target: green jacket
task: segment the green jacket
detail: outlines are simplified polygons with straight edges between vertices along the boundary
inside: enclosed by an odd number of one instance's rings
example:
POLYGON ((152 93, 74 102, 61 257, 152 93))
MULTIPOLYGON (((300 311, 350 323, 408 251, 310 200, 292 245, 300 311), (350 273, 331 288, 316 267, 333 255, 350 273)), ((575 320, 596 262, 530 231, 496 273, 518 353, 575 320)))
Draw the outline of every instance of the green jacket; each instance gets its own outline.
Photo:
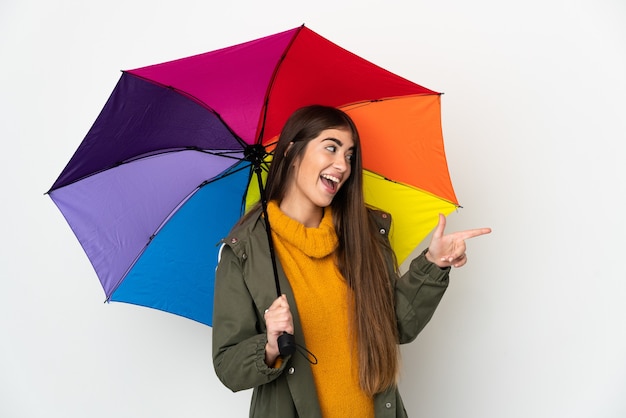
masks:
MULTIPOLYGON (((216 373, 222 383, 233 391, 254 388, 250 410, 250 417, 322 417, 314 384, 309 361, 297 352, 284 360, 279 368, 270 368, 265 363, 266 330, 264 320, 264 312, 277 297, 264 220, 259 216, 252 216, 244 223, 236 227, 224 241, 216 274, 213 325, 213 360, 216 373)), ((408 272, 398 279, 394 272, 390 270, 390 277, 395 282, 396 312, 400 343, 412 342, 432 316, 447 287, 449 269, 442 269, 427 261, 423 254, 412 261, 408 272)), ((407 417, 403 402, 396 387, 375 396, 374 402, 376 418, 407 417)), ((305 346, 297 307, 287 279, 277 259, 279 280, 282 293, 286 295, 291 308, 294 324, 294 334, 298 345, 305 346)), ((381 212, 371 211, 385 237, 391 225, 390 216, 381 212)))

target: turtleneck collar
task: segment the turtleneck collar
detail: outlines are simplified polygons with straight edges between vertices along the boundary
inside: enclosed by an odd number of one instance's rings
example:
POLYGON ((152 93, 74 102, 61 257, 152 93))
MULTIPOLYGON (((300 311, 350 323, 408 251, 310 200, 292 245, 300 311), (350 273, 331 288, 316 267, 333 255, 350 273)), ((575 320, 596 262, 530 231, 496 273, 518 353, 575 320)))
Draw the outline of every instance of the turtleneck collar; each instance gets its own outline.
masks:
POLYGON ((282 241, 297 248, 308 256, 315 258, 322 258, 327 256, 334 252, 338 245, 338 239, 335 230, 332 215, 331 207, 325 207, 323 217, 318 227, 306 227, 302 224, 286 215, 279 207, 277 201, 270 201, 268 204, 268 214, 273 233, 277 235, 282 241))

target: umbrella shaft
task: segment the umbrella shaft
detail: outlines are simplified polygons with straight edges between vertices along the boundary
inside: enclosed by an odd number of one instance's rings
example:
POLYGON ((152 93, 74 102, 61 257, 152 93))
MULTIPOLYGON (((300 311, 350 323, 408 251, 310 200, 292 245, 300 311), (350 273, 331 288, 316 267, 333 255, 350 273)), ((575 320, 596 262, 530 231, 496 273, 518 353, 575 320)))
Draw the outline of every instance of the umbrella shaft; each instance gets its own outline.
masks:
POLYGON ((273 240, 271 232, 271 227, 267 209, 267 200, 262 180, 261 170, 260 166, 256 165, 254 169, 258 180, 261 202, 263 213, 265 220, 266 229, 273 272, 277 295, 278 298, 282 295, 278 275, 273 240))

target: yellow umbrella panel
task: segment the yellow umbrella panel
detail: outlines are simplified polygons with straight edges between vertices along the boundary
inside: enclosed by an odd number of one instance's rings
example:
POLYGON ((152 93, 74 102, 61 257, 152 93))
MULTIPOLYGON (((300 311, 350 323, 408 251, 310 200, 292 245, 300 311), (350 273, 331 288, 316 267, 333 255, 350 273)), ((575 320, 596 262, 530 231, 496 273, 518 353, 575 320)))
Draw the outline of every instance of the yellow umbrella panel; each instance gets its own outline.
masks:
POLYGON ((438 213, 447 215, 456 209, 457 205, 410 186, 394 182, 364 169, 364 192, 366 203, 371 206, 391 214, 393 223, 389 234, 391 245, 395 253, 399 264, 403 262, 436 225, 438 221, 438 213))

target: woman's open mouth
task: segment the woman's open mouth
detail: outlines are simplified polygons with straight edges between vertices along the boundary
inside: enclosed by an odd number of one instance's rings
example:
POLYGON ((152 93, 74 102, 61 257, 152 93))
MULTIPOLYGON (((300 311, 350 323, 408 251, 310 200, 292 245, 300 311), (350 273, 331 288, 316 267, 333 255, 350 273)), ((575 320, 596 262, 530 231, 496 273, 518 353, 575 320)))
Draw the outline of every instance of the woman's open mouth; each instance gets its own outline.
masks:
POLYGON ((322 174, 320 177, 323 184, 333 193, 337 191, 340 180, 339 178, 326 174, 322 174))

